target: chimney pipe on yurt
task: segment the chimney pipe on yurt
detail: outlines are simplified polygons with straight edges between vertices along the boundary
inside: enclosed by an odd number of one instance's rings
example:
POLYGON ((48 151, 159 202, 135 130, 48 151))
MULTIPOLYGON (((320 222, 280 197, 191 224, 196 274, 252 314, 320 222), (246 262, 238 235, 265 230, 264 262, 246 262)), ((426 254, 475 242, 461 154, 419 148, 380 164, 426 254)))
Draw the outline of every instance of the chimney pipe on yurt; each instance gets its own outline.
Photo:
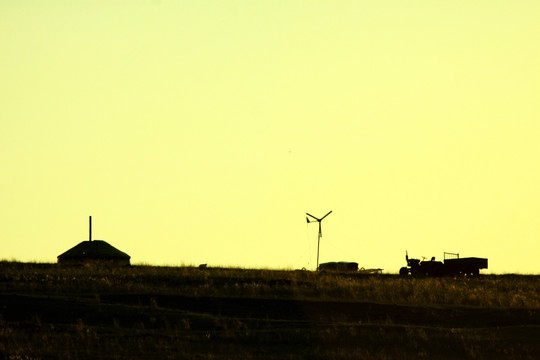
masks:
POLYGON ((92 216, 89 216, 89 241, 92 241, 92 216))

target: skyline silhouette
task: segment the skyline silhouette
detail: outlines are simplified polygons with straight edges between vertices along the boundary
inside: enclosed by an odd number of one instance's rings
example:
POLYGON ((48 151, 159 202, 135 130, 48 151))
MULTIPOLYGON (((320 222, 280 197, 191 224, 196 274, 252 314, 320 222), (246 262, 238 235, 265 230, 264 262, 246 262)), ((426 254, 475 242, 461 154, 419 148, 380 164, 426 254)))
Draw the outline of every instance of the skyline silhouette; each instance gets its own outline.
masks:
POLYGON ((538 1, 453 3, 421 0, 410 3, 383 1, 354 2, 196 1, 169 2, 131 1, 79 3, 50 0, 45 5, 26 1, 0 3, 0 98, 0 155, 0 200, 0 258, 55 263, 57 255, 87 238, 86 217, 91 214, 100 221, 93 234, 130 254, 132 263, 260 268, 315 269, 317 262, 317 227, 305 224, 304 213, 319 215, 334 211, 325 221, 319 262, 355 262, 361 267, 398 274, 407 248, 418 257, 453 252, 490 259, 488 273, 538 273, 540 228, 535 217, 540 211, 540 145, 538 1))

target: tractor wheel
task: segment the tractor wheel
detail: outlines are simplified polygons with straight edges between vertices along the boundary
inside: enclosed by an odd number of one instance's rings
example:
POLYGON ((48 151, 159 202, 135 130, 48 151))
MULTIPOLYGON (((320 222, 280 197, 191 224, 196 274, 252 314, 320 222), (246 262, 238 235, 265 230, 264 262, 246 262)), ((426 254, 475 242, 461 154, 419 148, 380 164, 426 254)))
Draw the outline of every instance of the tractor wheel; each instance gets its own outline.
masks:
POLYGON ((400 267, 399 274, 401 276, 405 276, 409 275, 409 271, 408 268, 404 267, 402 267, 401 269, 400 267))

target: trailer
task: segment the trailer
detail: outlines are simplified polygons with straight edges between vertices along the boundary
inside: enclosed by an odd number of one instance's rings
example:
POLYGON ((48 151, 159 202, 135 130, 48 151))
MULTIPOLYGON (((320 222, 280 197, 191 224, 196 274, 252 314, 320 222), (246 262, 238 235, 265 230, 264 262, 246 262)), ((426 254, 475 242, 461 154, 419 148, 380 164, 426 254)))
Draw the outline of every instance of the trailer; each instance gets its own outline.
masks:
POLYGON ((354 262, 327 262, 325 263, 321 263, 319 266, 318 270, 321 271, 331 271, 350 272, 354 272, 358 271, 358 263, 354 262))
POLYGON ((358 263, 354 262, 345 262, 328 262, 320 264, 318 270, 322 272, 346 273, 348 274, 352 273, 363 274, 382 274, 383 269, 379 268, 371 268, 367 269, 363 267, 359 267, 358 263))
POLYGON ((444 264, 449 275, 478 276, 480 269, 488 269, 488 259, 475 257, 460 258, 458 253, 450 253, 444 252, 444 264))
POLYGON ((488 269, 488 259, 474 257, 460 258, 458 253, 452 253, 444 252, 444 262, 434 260, 436 259, 433 256, 430 261, 409 258, 407 251, 406 254, 407 267, 401 267, 399 274, 403 276, 410 275, 437 276, 478 276, 480 269, 488 269))

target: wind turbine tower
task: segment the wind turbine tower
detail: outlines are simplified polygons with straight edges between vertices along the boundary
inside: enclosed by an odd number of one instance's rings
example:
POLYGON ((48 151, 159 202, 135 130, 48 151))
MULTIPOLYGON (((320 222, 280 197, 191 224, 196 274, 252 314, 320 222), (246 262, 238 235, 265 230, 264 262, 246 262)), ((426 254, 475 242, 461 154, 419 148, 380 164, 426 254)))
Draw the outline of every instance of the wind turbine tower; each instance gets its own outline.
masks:
POLYGON ((305 214, 309 216, 308 218, 307 216, 306 219, 308 224, 314 221, 309 219, 309 218, 310 217, 314 219, 314 220, 318 222, 319 226, 318 237, 317 259, 317 265, 316 269, 318 270, 319 266, 319 256, 320 240, 322 236, 322 229, 321 224, 322 220, 328 216, 328 215, 333 212, 331 211, 329 212, 321 218, 318 218, 308 213, 305 214))

